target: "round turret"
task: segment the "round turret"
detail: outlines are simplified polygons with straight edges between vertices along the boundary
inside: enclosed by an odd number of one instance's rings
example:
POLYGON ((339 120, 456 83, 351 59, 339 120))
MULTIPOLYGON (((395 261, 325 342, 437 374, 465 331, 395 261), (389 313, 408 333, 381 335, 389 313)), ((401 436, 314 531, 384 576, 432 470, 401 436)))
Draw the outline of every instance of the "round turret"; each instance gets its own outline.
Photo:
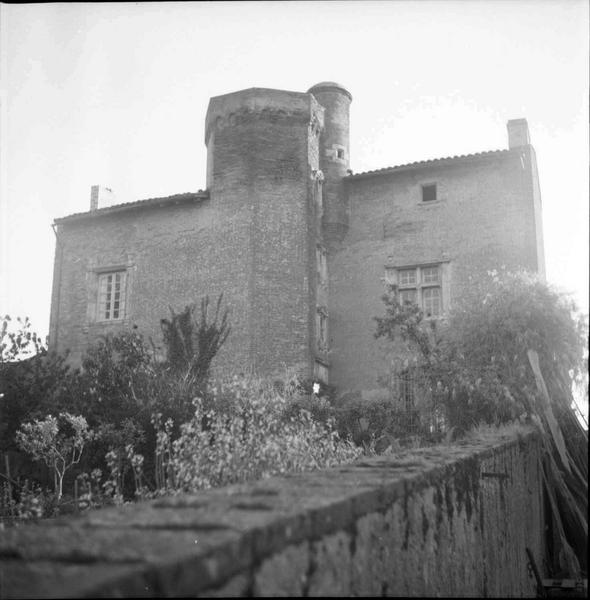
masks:
POLYGON ((314 85, 307 91, 315 96, 316 92, 321 93, 325 91, 338 91, 348 96, 349 100, 352 100, 352 96, 348 90, 343 86, 336 82, 329 81, 325 81, 314 85))
POLYGON ((342 180, 347 174, 350 162, 349 149, 349 112, 352 96, 344 86, 335 82, 325 81, 312 86, 307 92, 314 96, 320 105, 324 107, 324 128, 320 138, 320 168, 324 175, 323 197, 324 201, 324 230, 327 240, 342 240, 348 228, 348 214, 344 197, 342 180))

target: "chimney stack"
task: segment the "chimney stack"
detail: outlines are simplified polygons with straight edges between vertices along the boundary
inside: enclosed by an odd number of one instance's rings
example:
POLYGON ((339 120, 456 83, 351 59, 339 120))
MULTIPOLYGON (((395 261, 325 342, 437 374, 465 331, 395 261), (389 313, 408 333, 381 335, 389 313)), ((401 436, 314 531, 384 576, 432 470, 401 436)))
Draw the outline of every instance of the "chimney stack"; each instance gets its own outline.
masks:
POLYGON ((518 119, 512 119, 507 122, 509 149, 525 146, 530 144, 529 130, 527 121, 523 118, 518 119))
POLYGON ((106 187, 97 185, 93 185, 91 188, 90 211, 94 211, 98 209, 99 205, 99 200, 101 204, 106 204, 108 205, 112 203, 114 199, 114 195, 111 189, 106 187))

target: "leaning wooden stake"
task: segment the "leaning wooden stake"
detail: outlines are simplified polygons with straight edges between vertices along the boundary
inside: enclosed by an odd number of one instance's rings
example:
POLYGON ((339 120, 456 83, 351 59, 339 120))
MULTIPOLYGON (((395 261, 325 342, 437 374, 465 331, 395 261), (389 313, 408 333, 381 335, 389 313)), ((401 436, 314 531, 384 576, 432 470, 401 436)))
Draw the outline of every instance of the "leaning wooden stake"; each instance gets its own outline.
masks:
POLYGON ((10 513, 12 518, 15 518, 13 499, 13 491, 11 481, 11 477, 9 459, 8 454, 4 454, 5 462, 6 476, 7 482, 10 498, 9 507, 10 505, 10 513))

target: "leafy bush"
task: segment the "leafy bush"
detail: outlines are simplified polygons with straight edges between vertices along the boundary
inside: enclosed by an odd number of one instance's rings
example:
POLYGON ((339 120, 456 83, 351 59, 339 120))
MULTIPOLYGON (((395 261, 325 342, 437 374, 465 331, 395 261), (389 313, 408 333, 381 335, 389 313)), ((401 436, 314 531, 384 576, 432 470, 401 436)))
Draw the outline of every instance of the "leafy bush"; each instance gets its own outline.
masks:
MULTIPOLYGON (((0 332, 0 451, 17 450, 16 435, 21 424, 27 421, 43 421, 48 415, 63 413, 83 415, 96 434, 90 443, 91 447, 71 474, 98 468, 106 472, 110 469, 105 457, 112 451, 119 466, 112 494, 133 494, 134 468, 128 456, 128 446, 147 457, 142 471, 153 474, 156 434, 151 422, 153 412, 175 421, 177 434, 180 423, 190 419, 193 410, 191 400, 206 386, 212 361, 229 334, 227 310, 221 314, 221 295, 217 300, 215 312, 211 313, 208 298, 202 299, 200 318, 195 317, 195 305, 188 306, 182 313, 162 322, 168 358, 163 362, 156 361, 153 349, 136 329, 105 336, 87 350, 82 360, 82 369, 72 369, 67 362, 67 357, 49 353, 39 337, 31 331, 29 319, 17 319, 15 329, 9 316, 3 317, 0 332)), ((19 461, 14 477, 34 479, 41 485, 50 484, 25 461, 19 461)), ((155 486, 153 477, 147 484, 155 486)))
POLYGON ((209 297, 205 296, 201 301, 200 308, 200 317, 198 322, 195 318, 196 304, 187 305, 181 313, 177 314, 171 309, 171 319, 162 319, 161 324, 167 356, 167 362, 169 366, 175 373, 191 377, 197 385, 206 381, 209 375, 211 362, 225 342, 231 331, 228 321, 228 308, 221 315, 222 293, 217 301, 214 315, 212 321, 209 316, 209 297))
POLYGON ((360 392, 350 392, 335 399, 322 395, 313 395, 309 393, 302 393, 289 404, 288 413, 293 415, 302 410, 309 412, 315 421, 325 424, 332 421, 341 439, 350 440, 369 454, 380 454, 390 449, 403 447, 409 444, 414 446, 417 440, 423 445, 440 441, 442 435, 433 431, 429 419, 433 414, 431 410, 418 405, 411 409, 403 408, 399 402, 395 402, 390 393, 378 394, 373 397, 363 398, 360 392))
MULTIPOLYGON (((16 404, 23 408, 18 417, 28 416, 26 407, 33 394, 37 414, 44 415, 60 412, 62 420, 71 422, 70 407, 78 408, 95 435, 84 437, 83 443, 92 444, 76 478, 82 502, 87 505, 108 502, 120 503, 131 497, 143 498, 173 491, 210 487, 282 473, 329 466, 355 458, 361 451, 350 443, 340 440, 328 404, 324 403, 324 419, 318 420, 299 402, 312 383, 289 378, 284 382, 242 377, 219 383, 209 382, 210 363, 229 335, 228 312, 222 312, 220 296, 212 313, 206 297, 200 304, 200 316, 196 318, 196 305, 191 305, 161 322, 167 352, 165 361, 159 362, 140 334, 134 330, 103 337, 85 353, 80 371, 68 369, 65 359, 43 362, 30 359, 39 373, 39 386, 29 386, 30 379, 14 378, 20 389, 16 404), (56 380, 49 396, 42 394, 44 382, 56 380)), ((72 431, 66 436, 55 418, 38 416, 33 422, 23 426, 17 437, 21 448, 46 462, 55 471, 57 499, 62 498, 64 474, 79 463, 83 444, 72 431)), ((13 355, 29 339, 25 333, 14 345, 13 355)), ((42 348, 40 356, 48 356, 42 348)))
POLYGON ((290 406, 297 396, 299 384, 294 378, 280 386, 261 379, 243 376, 211 386, 208 398, 195 398, 193 419, 180 426, 180 436, 174 441, 170 435, 170 425, 159 432, 158 454, 167 456, 164 466, 167 474, 166 487, 177 490, 190 491, 267 477, 276 474, 328 467, 353 460, 362 452, 349 442, 341 440, 335 430, 333 420, 323 424, 313 419, 310 413, 304 410, 292 411, 290 406))
POLYGON ((68 413, 60 413, 58 418, 49 415, 46 419, 32 422, 24 423, 17 435, 17 442, 22 450, 30 454, 34 460, 43 460, 53 473, 55 493, 59 502, 63 493, 63 481, 66 471, 79 462, 85 446, 92 436, 85 418, 81 416, 75 416, 68 413))
POLYGON ((402 409, 393 402, 391 398, 378 397, 371 399, 353 398, 346 399, 335 410, 339 431, 344 435, 349 435, 357 444, 365 446, 373 444, 376 452, 382 451, 406 438, 411 434, 422 434, 424 438, 426 433, 420 422, 420 412, 415 408, 408 410, 402 409))
POLYGON ((448 323, 425 322, 417 305, 399 305, 396 290, 393 286, 383 298, 386 308, 386 316, 377 318, 377 336, 393 340, 401 339, 416 356, 432 397, 446 408, 446 421, 458 432, 464 432, 481 423, 498 425, 518 418, 534 423, 541 433, 545 448, 544 473, 547 493, 562 545, 559 567, 574 576, 579 576, 580 568, 571 546, 584 563, 587 559, 588 465, 588 437, 573 411, 572 384, 583 376, 587 333, 586 319, 577 313, 573 303, 532 274, 493 271, 485 278, 472 284, 471 288, 450 314, 448 323))
POLYGON ((67 411, 79 414, 80 399, 78 373, 67 365, 67 357, 48 352, 46 346, 32 330, 29 319, 16 319, 17 326, 15 330, 10 329, 11 317, 7 315, 1 319, 0 332, 0 451, 17 450, 15 434, 22 423, 27 420, 42 418, 49 414, 67 411))

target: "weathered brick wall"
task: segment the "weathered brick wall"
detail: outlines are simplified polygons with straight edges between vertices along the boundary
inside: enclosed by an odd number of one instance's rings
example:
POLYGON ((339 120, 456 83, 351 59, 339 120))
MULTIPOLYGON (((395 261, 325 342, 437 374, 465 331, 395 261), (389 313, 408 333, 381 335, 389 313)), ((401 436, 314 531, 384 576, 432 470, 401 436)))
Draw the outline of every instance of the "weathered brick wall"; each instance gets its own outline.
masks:
POLYGON ((526 546, 532 550, 537 566, 543 563, 543 514, 538 440, 531 432, 518 436, 506 434, 456 445, 423 449, 393 457, 380 457, 323 471, 282 477, 120 508, 94 511, 84 516, 9 529, 0 534, 0 597, 28 597, 241 596, 309 596, 338 595, 535 597, 535 587, 527 572, 526 546))
POLYGON ((317 138, 309 139, 311 120, 323 121, 323 111, 310 94, 254 89, 211 99, 207 117, 206 130, 209 199, 197 203, 143 208, 60 223, 55 268, 51 334, 52 347, 60 351, 70 348, 74 361, 101 334, 137 325, 141 332, 161 342, 160 319, 169 315, 169 305, 177 310, 207 294, 214 299, 223 291, 226 304, 231 310, 231 334, 215 366, 236 372, 253 368, 263 375, 284 371, 284 366, 297 367, 305 375, 311 375, 313 353, 315 296, 315 244, 316 228, 313 219, 310 152, 317 154, 317 138), (96 268, 125 265, 129 271, 126 319, 123 323, 96 322, 96 268))
POLYGON ((57 265, 54 279, 60 281, 59 303, 55 295, 52 310, 54 348, 60 351, 71 349, 73 360, 78 360, 86 347, 101 335, 137 325, 140 332, 153 338, 157 345, 161 344, 160 319, 170 316, 170 305, 176 312, 207 294, 214 299, 224 291, 226 304, 238 318, 232 319, 233 331, 224 353, 237 365, 247 362, 248 322, 238 317, 247 312, 247 268, 248 252, 240 242, 245 237, 244 226, 237 217, 227 216, 210 199, 199 203, 170 206, 118 213, 59 225, 59 245, 56 254, 61 255, 61 265, 57 265), (121 323, 97 322, 96 317, 96 274, 94 269, 124 264, 128 270, 126 319, 121 323))
POLYGON ((443 290, 458 298, 470 284, 468 278, 491 268, 523 266, 544 273, 540 194, 533 149, 529 145, 477 158, 444 160, 387 173, 346 177, 349 164, 349 92, 336 83, 323 81, 304 93, 255 88, 211 98, 205 122, 208 199, 118 212, 59 222, 54 271, 49 347, 61 351, 71 349, 74 362, 99 335, 136 325, 159 345, 161 338, 159 323, 171 306, 176 310, 208 293, 212 298, 223 292, 231 313, 232 333, 215 364, 221 371, 254 369, 263 374, 280 374, 287 367, 296 367, 302 375, 312 375, 315 357, 330 365, 330 381, 341 389, 376 389, 378 376, 390 371, 386 347, 373 339, 373 316, 381 314, 384 266, 444 261, 450 278, 443 290), (129 270, 127 316, 123 323, 96 322, 97 269, 118 265, 129 270), (317 351, 316 336, 316 306, 328 309, 330 348, 317 351), (328 288, 318 289, 315 267, 316 244, 328 244, 328 288), (319 219, 314 202, 315 177, 321 178, 323 170, 323 228, 316 225, 319 219), (421 184, 437 182, 440 202, 420 204, 421 184))
POLYGON ((443 287, 443 294, 450 291, 450 300, 461 297, 470 284, 470 277, 476 279, 490 269, 525 267, 534 271, 538 269, 537 255, 539 248, 535 227, 540 230, 540 217, 535 215, 529 149, 525 148, 461 160, 457 160, 347 180, 350 212, 350 228, 341 245, 333 250, 329 258, 330 286, 330 338, 332 350, 331 380, 342 389, 371 389, 377 387, 377 376, 388 373, 387 345, 374 339, 375 325, 372 317, 385 313, 381 297, 385 290, 383 282, 386 266, 409 266, 427 262, 448 261, 449 285, 443 287), (421 203, 421 185, 437 183, 438 201, 430 203, 421 203))

